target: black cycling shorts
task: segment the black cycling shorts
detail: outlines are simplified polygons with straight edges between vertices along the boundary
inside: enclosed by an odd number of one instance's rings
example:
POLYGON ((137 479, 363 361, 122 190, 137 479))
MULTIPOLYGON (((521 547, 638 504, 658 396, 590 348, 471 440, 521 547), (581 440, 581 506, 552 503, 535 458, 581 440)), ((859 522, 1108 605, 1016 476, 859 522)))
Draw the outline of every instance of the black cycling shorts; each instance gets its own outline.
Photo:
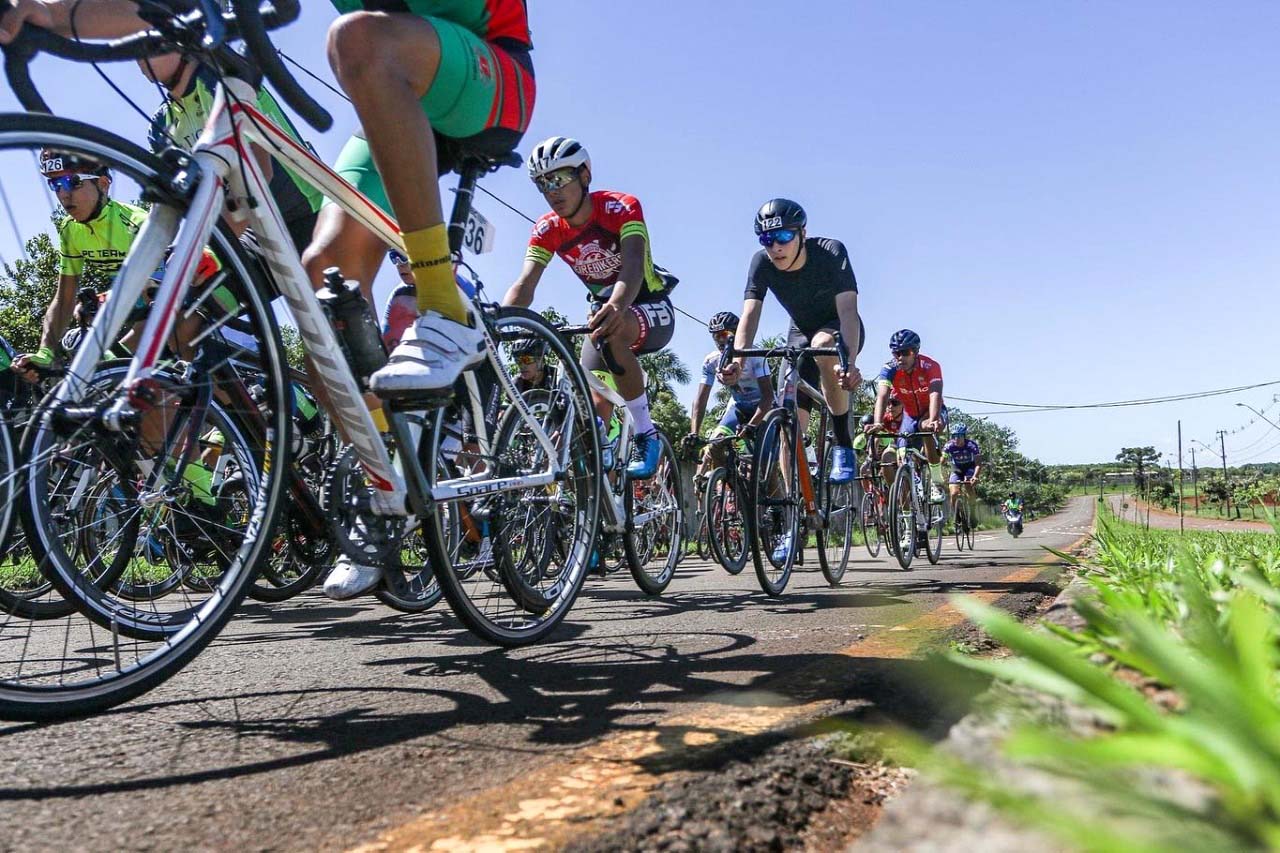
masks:
MULTIPOLYGON (((807 334, 798 329, 793 322, 789 329, 786 346, 791 347, 808 347, 814 335, 824 331, 834 335, 838 334, 840 330, 838 320, 824 325, 807 334)), ((807 357, 801 361, 799 372, 801 379, 821 391, 820 372, 814 359, 807 357)), ((806 395, 797 394, 797 406, 809 412, 814 402, 806 395)), ((865 328, 860 320, 860 344, 858 353, 860 354, 866 341, 865 328)))
MULTIPOLYGON (((640 326, 640 333, 631 349, 637 356, 659 351, 669 344, 674 333, 675 313, 669 298, 664 297, 651 302, 635 303, 629 308, 640 326)), ((582 366, 589 371, 608 370, 599 352, 587 341, 582 350, 582 366)))

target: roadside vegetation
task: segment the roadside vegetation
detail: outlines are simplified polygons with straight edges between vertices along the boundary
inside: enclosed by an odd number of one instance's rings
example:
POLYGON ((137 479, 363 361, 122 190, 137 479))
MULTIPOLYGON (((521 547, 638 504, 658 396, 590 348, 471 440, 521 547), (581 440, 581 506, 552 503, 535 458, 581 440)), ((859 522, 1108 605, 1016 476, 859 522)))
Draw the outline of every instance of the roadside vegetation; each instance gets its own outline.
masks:
POLYGON ((1072 605, 1083 622, 1078 628, 1024 626, 1000 610, 969 600, 957 606, 1014 655, 998 659, 977 659, 957 654, 951 660, 1011 685, 1055 697, 1078 711, 1026 716, 1004 745, 1006 758, 1050 772, 1064 787, 1045 799, 938 752, 918 752, 913 758, 940 777, 1012 815, 1058 833, 1075 846, 1089 850, 1210 849, 1276 849, 1280 844, 1280 538, 1274 534, 1151 531, 1118 521, 1102 510, 1094 555, 1081 573, 1091 592, 1072 605))

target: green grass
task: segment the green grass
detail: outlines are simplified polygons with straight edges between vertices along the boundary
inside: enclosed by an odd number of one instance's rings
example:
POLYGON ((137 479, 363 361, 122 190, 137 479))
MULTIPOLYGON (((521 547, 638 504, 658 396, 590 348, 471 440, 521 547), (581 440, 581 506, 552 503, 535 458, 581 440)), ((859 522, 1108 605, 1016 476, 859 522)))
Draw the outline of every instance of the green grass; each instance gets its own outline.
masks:
POLYGON ((1105 511, 1100 519, 1096 556, 1084 570, 1095 596, 1074 606, 1085 624, 1078 632, 1051 625, 1039 630, 1020 624, 1008 614, 970 599, 958 599, 957 606, 1015 655, 999 659, 977 659, 953 653, 953 662, 1090 710, 1104 725, 1085 737, 1041 719, 1015 731, 1005 745, 1007 757, 1046 769, 1077 794, 1046 802, 943 753, 913 746, 912 760, 939 777, 1021 819, 1058 833, 1075 846, 1085 850, 1280 849, 1280 534, 1150 531, 1117 521, 1105 511), (1186 797, 1191 790, 1204 791, 1204 798, 1186 797))

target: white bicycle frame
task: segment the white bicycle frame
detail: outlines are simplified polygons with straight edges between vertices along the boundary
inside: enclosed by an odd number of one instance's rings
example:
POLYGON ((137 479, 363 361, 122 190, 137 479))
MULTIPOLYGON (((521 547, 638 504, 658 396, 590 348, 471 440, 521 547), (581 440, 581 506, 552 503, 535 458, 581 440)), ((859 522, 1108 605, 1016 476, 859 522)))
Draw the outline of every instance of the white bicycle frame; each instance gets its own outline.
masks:
MULTIPOLYGON (((108 342, 115 341, 171 243, 175 244, 124 382, 127 387, 152 375, 190 288, 196 266, 224 209, 253 228, 262 258, 291 311, 315 371, 313 381, 326 387, 342 432, 354 447, 371 485, 372 509, 380 515, 407 515, 403 453, 393 462, 306 274, 249 141, 257 142, 304 180, 314 186, 386 244, 404 250, 397 223, 256 108, 256 93, 247 82, 229 77, 218 86, 209 119, 191 156, 201 177, 184 219, 176 207, 156 204, 137 235, 118 276, 69 368, 68 380, 58 387, 58 402, 80 401, 108 342)), ((498 347, 486 325, 477 317, 477 324, 484 332, 490 365, 547 455, 547 470, 530 475, 496 479, 483 472, 431 486, 430 499, 445 501, 551 483, 567 461, 569 441, 559 452, 518 393, 497 356, 498 347)), ((485 451, 493 449, 486 438, 485 451)))

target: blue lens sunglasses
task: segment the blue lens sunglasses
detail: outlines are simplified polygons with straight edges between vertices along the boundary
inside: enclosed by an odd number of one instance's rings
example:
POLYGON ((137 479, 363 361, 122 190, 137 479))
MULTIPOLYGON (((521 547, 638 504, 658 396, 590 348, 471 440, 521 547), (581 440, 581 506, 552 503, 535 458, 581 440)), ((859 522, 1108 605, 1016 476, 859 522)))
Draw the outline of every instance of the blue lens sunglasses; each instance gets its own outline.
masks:
POLYGON ((793 241, 798 235, 798 230, 794 229, 778 229, 760 234, 758 238, 761 245, 767 248, 772 246, 776 243, 785 245, 793 241))

